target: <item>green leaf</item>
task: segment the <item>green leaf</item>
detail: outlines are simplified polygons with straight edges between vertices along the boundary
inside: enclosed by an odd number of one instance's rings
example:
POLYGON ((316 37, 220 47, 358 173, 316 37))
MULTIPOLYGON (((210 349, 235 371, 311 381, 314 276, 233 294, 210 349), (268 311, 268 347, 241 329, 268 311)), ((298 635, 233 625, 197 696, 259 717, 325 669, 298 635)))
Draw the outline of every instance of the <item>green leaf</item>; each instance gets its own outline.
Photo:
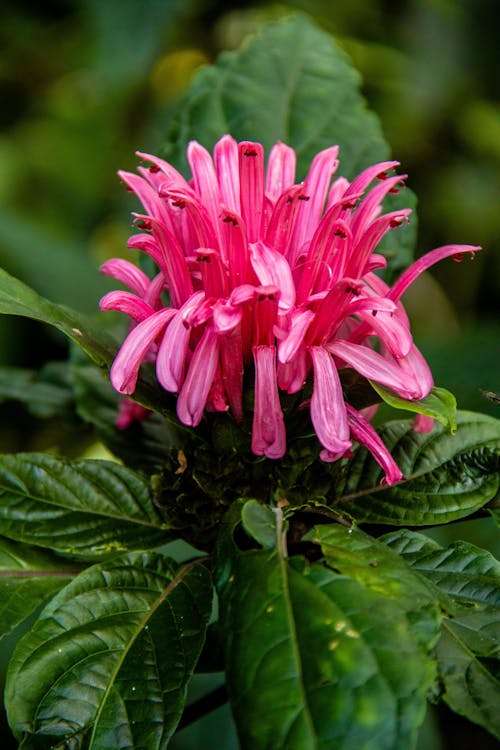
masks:
POLYGON ((10 724, 16 736, 40 750, 53 747, 76 747, 88 750, 123 750, 133 748, 161 750, 166 747, 181 715, 187 687, 203 643, 205 630, 211 611, 213 594, 208 571, 196 561, 179 567, 175 562, 155 553, 132 553, 89 568, 59 593, 43 611, 31 630, 19 643, 12 658, 7 676, 6 703, 10 724))
POLYGON ((401 530, 382 536, 379 540, 398 553, 411 568, 421 573, 446 594, 462 602, 471 602, 500 607, 500 564, 490 552, 463 541, 457 541, 444 548, 426 535, 407 530, 401 530))
POLYGON ((401 557, 382 543, 357 528, 349 529, 337 524, 316 526, 304 539, 312 541, 319 544, 329 566, 343 574, 355 579, 369 589, 384 595, 396 601, 406 612, 418 640, 428 650, 439 636, 440 620, 439 611, 432 592, 411 569, 401 557))
POLYGON ((276 516, 272 509, 263 505, 254 499, 246 502, 242 509, 242 520, 243 526, 246 532, 261 545, 265 548, 271 548, 276 545, 277 531, 277 523, 276 516))
MULTIPOLYGON (((215 65, 205 67, 198 71, 185 98, 178 108, 167 139, 166 157, 182 170, 187 171, 185 148, 189 140, 196 139, 209 149, 224 133, 229 133, 238 140, 256 140, 262 142, 267 152, 279 140, 296 149, 298 178, 303 179, 315 153, 336 143, 340 146, 340 173, 350 179, 369 165, 389 158, 389 146, 383 137, 378 119, 368 110, 360 92, 360 78, 347 57, 328 33, 319 29, 304 14, 295 16, 264 26, 259 33, 247 40, 239 51, 222 53, 215 65)), ((384 238, 384 247, 393 268, 405 267, 410 262, 416 234, 416 220, 408 226, 401 227, 395 235, 384 238)), ((408 189, 386 203, 388 210, 403 206, 415 207, 415 198, 408 189)))
POLYGON ((498 608, 487 607, 478 612, 463 612, 460 616, 453 619, 444 618, 443 631, 436 649, 439 675, 444 685, 443 699, 456 712, 479 724, 500 739, 500 715, 498 708, 500 701, 499 661, 500 653, 500 621, 498 608))
POLYGON ((239 516, 233 510, 223 526, 217 556, 217 575, 222 633, 226 651, 226 669, 229 695, 242 749, 256 750, 285 747, 289 750, 320 747, 325 750, 368 750, 376 745, 377 750, 409 750, 414 746, 416 730, 425 713, 425 696, 434 672, 432 664, 419 644, 406 614, 395 599, 347 575, 340 575, 320 564, 311 564, 299 557, 289 559, 284 555, 281 526, 277 524, 277 545, 274 549, 240 550, 233 540, 239 516))
POLYGON ((359 522, 379 523, 393 525, 422 525, 443 524, 469 515, 496 497, 500 484, 499 458, 500 454, 500 421, 488 416, 469 412, 457 412, 457 433, 450 435, 442 425, 436 424, 430 433, 414 433, 411 420, 388 422, 379 431, 380 436, 405 476, 405 480, 392 487, 381 486, 383 472, 365 448, 360 448, 347 466, 345 480, 338 501, 359 522))
POLYGON ((423 399, 417 401, 413 401, 400 398, 395 394, 376 383, 370 380, 369 382, 384 402, 396 409, 401 409, 422 414, 437 420, 453 434, 456 430, 456 400, 454 395, 445 389, 437 387, 433 387, 430 393, 423 399))
POLYGON ((80 572, 81 568, 66 562, 46 552, 5 539, 0 539, 0 638, 9 633, 51 595, 55 593, 80 572))
POLYGON ((115 355, 117 346, 112 338, 94 325, 89 318, 65 306, 54 303, 40 296, 32 289, 0 268, 0 313, 18 315, 34 319, 52 325, 74 341, 100 366, 110 365, 115 355))
POLYGON ((156 546, 169 540, 168 530, 163 526, 152 502, 149 485, 135 473, 114 462, 91 460, 68 461, 40 453, 21 454, 0 456, 0 533, 12 539, 53 549, 70 556, 81 556, 89 559, 113 552, 156 546))

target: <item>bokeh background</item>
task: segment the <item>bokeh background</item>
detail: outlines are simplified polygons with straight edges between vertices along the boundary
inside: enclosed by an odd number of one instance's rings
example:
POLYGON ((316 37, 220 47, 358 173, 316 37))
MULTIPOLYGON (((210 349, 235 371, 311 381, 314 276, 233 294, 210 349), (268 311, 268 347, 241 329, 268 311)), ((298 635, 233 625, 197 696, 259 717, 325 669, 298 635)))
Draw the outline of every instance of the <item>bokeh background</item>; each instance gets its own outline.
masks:
MULTIPOLYGON (((234 48, 262 23, 299 9, 312 15, 319 25, 334 34, 363 76, 365 97, 380 117, 387 138, 419 200, 419 255, 439 245, 454 242, 480 244, 486 249, 471 263, 446 262, 422 278, 405 297, 417 342, 430 361, 437 383, 456 393, 460 407, 500 415, 500 406, 482 392, 500 393, 500 326, 497 307, 500 296, 500 129, 497 0, 306 0, 282 3, 200 0, 3 0, 0 12, 0 264, 49 298, 91 313, 109 286, 96 269, 107 258, 125 254, 133 201, 120 186, 115 170, 136 168, 135 149, 157 152, 162 148, 173 109, 199 66, 212 62, 221 50, 234 48)), ((81 451, 81 432, 70 433, 56 420, 39 421, 12 401, 0 404, 0 451, 39 450, 63 445, 68 453, 81 451)), ((0 318, 0 365, 35 368, 66 356, 66 344, 56 333, 28 320, 0 318)), ((494 746, 483 732, 444 711, 429 717, 420 750, 494 746)), ((461 536, 491 547, 495 544, 492 527, 486 520, 461 524, 461 536)), ((201 747, 200 735, 192 728, 181 733, 172 746, 178 750, 201 747)), ((229 750, 235 742, 230 730, 213 747, 229 750)), ((436 531, 438 539, 445 541, 458 532, 436 531)), ((224 712, 211 719, 218 732, 224 712)))

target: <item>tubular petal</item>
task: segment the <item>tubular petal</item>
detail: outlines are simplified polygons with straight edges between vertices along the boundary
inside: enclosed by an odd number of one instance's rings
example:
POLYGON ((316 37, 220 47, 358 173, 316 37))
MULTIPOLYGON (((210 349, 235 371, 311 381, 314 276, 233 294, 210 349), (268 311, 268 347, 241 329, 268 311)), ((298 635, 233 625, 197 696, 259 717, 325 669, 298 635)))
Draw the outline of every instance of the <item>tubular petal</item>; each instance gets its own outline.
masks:
POLYGON ((276 350, 274 346, 255 346, 253 350, 255 369, 255 389, 254 412, 251 447, 255 455, 264 455, 269 458, 277 459, 282 457, 286 450, 286 437, 284 421, 279 399, 276 372, 276 350))
POLYGON ((320 443, 329 451, 336 454, 344 452, 350 448, 349 431, 347 420, 346 407, 338 374, 331 355, 322 347, 312 346, 309 350, 314 370, 313 392, 310 405, 312 421, 320 443))

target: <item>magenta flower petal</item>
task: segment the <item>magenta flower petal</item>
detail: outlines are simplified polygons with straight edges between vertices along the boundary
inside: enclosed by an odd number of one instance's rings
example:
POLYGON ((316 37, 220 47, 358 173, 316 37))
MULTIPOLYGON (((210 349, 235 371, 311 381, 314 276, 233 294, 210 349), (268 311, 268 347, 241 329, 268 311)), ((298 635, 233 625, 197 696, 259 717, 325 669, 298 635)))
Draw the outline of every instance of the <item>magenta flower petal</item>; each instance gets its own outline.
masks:
POLYGON ((109 259, 101 265, 100 269, 101 273, 112 277, 121 282, 128 287, 139 296, 144 296, 146 293, 150 284, 150 281, 146 274, 129 261, 122 259, 109 259))
POLYGON ((285 310, 289 310, 294 306, 295 300, 295 287, 290 267, 285 257, 264 243, 260 241, 258 242, 249 244, 250 250, 250 255, 252 266, 262 286, 271 285, 277 287, 280 291, 279 307, 285 310))
POLYGON ((135 389, 140 366, 145 357, 150 346, 177 312, 169 307, 154 313, 140 323, 129 333, 111 367, 110 378, 115 389, 121 393, 132 394, 135 389))
POLYGON ((475 253, 481 250, 481 246, 459 245, 448 245, 436 249, 426 254, 415 262, 399 277, 390 290, 388 295, 391 299, 395 300, 399 299, 420 274, 439 261, 451 255, 460 258, 463 253, 470 253, 473 257, 475 253))
POLYGON ((231 136, 225 134, 216 144, 214 148, 214 162, 221 193, 222 202, 231 211, 240 215, 240 184, 239 167, 238 144, 231 136))
POLYGON ((336 454, 345 452, 350 446, 346 409, 340 381, 332 356, 322 347, 313 346, 309 348, 314 370, 313 392, 311 400, 311 418, 318 438, 322 445, 329 451, 336 454))
POLYGON ((283 193, 289 189, 294 184, 296 164, 296 157, 295 150, 283 143, 279 142, 272 147, 270 152, 267 166, 265 190, 270 199, 275 203, 283 193))
POLYGON ((201 420, 209 392, 212 385, 218 364, 219 342, 218 336, 211 328, 207 327, 195 350, 185 379, 177 401, 177 414, 182 423, 189 426, 197 426, 201 420))
POLYGON ((369 422, 356 410, 347 403, 347 419, 352 437, 359 443, 365 445, 385 472, 385 479, 387 484, 392 485, 404 479, 402 473, 379 436, 369 422))
POLYGON ((140 322, 153 315, 155 311, 149 304, 139 297, 129 292, 123 291, 111 291, 104 296, 100 301, 100 311, 111 310, 122 312, 128 315, 134 320, 140 322))
POLYGON ((189 299, 179 310, 175 312, 175 316, 165 333, 159 346, 156 363, 156 372, 159 382, 168 392, 178 392, 182 384, 191 332, 189 327, 186 323, 186 316, 193 312, 201 303, 204 298, 204 292, 198 292, 189 299))
POLYGON ((361 345, 342 340, 333 340, 326 346, 330 351, 349 365, 362 375, 379 383, 393 390, 404 398, 415 399, 421 398, 419 389, 412 372, 403 370, 399 365, 401 360, 397 364, 366 346, 361 345))
POLYGON ((257 346, 252 349, 255 367, 255 389, 254 412, 252 435, 252 451, 257 455, 264 455, 269 458, 277 459, 282 457, 286 450, 286 436, 283 416, 279 399, 276 372, 276 350, 274 346, 257 346))

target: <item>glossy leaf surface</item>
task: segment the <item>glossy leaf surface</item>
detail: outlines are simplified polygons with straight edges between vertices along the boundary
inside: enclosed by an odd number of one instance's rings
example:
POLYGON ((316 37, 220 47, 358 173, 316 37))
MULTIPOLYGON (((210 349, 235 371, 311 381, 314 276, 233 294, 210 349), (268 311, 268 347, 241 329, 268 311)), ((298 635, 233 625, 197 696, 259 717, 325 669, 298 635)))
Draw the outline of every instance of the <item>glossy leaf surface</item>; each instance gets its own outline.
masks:
POLYGON ((209 572, 198 562, 179 567, 174 562, 154 553, 132 553, 88 569, 58 594, 43 611, 31 630, 18 644, 9 668, 6 691, 6 703, 11 727, 19 739, 24 738, 23 748, 76 747, 88 750, 122 750, 141 747, 145 750, 159 750, 165 748, 182 712, 187 686, 203 643, 205 629, 212 607, 212 591, 209 572))

